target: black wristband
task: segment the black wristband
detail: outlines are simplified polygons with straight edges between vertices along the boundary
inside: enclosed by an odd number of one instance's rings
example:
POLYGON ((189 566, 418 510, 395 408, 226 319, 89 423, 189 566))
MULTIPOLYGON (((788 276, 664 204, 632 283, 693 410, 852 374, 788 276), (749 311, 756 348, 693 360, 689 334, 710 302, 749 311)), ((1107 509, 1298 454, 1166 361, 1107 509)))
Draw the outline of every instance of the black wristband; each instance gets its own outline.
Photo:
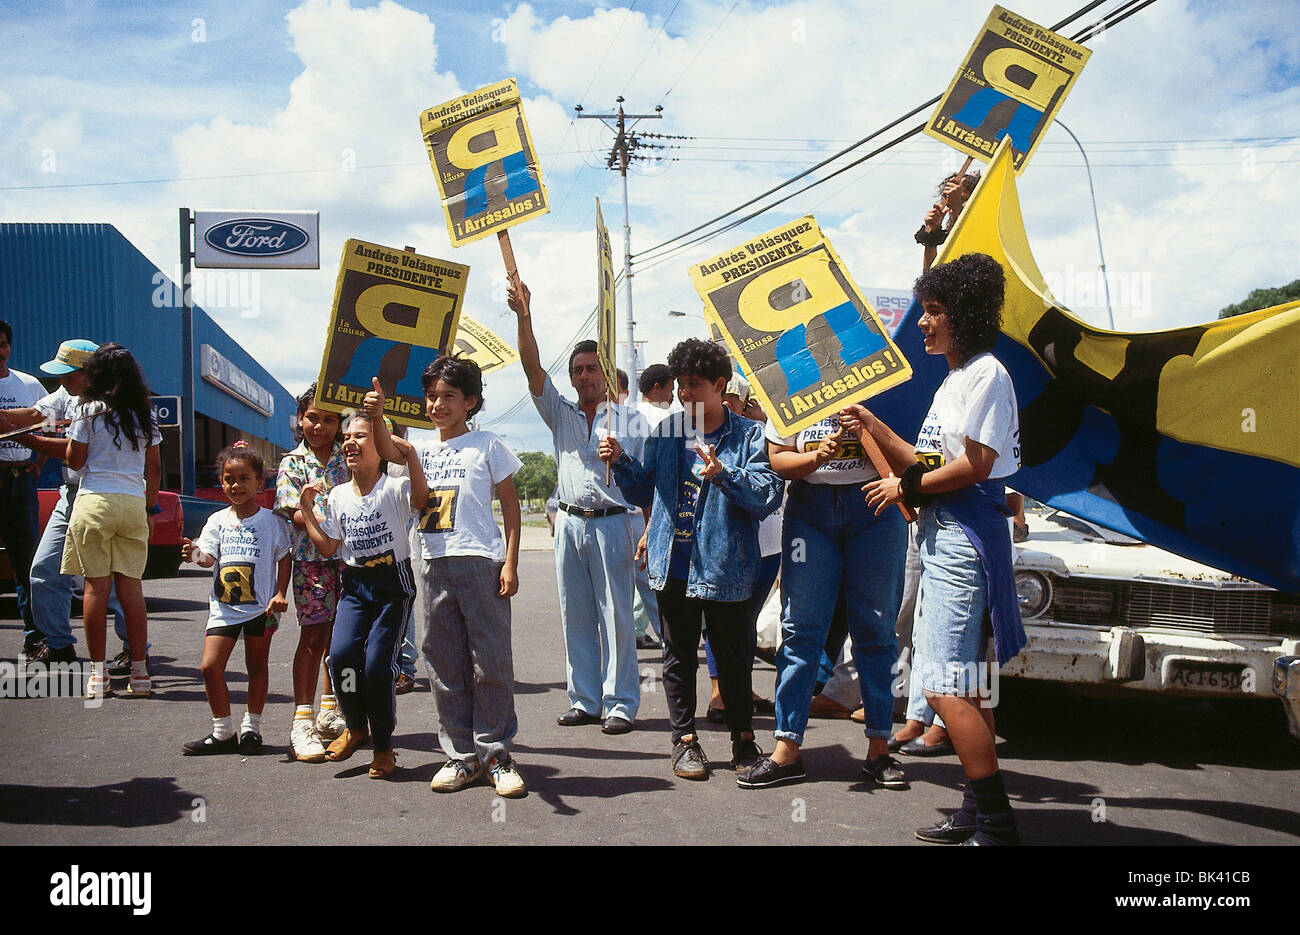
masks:
POLYGON ((914 236, 916 242, 924 246, 938 247, 945 242, 948 232, 940 228, 933 231, 927 231, 923 224, 918 230, 914 236))
POLYGON ((927 471, 925 464, 918 462, 909 466, 899 477, 899 485, 900 495, 905 505, 914 509, 927 504, 933 499, 922 493, 919 488, 920 477, 927 471))

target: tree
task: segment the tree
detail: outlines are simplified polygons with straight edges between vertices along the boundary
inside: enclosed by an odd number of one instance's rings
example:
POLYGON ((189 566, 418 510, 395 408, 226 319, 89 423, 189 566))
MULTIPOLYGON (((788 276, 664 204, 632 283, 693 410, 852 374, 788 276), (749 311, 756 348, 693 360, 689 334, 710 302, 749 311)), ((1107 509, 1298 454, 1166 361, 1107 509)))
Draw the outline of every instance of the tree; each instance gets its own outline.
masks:
POLYGON ((557 482, 557 465, 552 455, 540 452, 521 452, 519 457, 523 464, 515 476, 516 487, 522 500, 544 500, 549 497, 557 482))
POLYGON ((1261 288, 1253 290, 1242 302, 1223 308, 1218 315, 1219 320, 1283 304, 1300 299, 1300 278, 1285 285, 1272 288, 1261 288))

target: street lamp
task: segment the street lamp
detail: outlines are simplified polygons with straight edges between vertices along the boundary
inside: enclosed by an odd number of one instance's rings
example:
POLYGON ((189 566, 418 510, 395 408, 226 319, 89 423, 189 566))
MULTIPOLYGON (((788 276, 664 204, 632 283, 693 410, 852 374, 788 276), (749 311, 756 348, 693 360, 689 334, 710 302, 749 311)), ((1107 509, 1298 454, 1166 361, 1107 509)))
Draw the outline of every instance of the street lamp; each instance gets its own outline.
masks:
POLYGON ((1115 325, 1104 258, 1101 233, 1090 166, 1085 150, 1076 135, 1057 118, 1055 122, 1067 132, 1079 148, 1085 164, 1092 203, 1097 237, 1101 271, 1105 292, 1109 323, 1111 332, 1115 330, 1115 325))

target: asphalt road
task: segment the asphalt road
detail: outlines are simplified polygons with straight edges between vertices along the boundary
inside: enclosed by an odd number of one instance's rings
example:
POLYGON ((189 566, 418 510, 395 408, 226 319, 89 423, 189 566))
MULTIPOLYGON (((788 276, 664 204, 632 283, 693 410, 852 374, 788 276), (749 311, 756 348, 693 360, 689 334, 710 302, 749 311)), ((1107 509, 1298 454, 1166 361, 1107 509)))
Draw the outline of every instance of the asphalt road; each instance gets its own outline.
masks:
MULTIPOLYGON (((8 754, 0 760, 0 844, 291 844, 552 843, 561 844, 919 844, 911 833, 956 806, 961 773, 955 758, 903 759, 912 787, 904 792, 873 789, 858 778, 866 740, 850 721, 812 721, 804 753, 810 782, 768 790, 741 790, 733 783, 726 728, 701 723, 702 745, 716 764, 707 782, 680 781, 670 772, 668 720, 655 652, 640 653, 644 704, 634 733, 607 737, 596 727, 560 728, 554 718, 568 708, 552 556, 541 550, 523 552, 520 593, 513 604, 516 696, 520 727, 514 750, 531 793, 521 800, 501 801, 486 785, 438 796, 427 785, 444 758, 438 750, 435 706, 423 678, 419 691, 399 698, 397 777, 388 783, 367 778, 368 751, 343 764, 299 764, 288 755, 288 734, 292 712, 290 665, 298 629, 290 611, 283 621, 271 654, 271 690, 264 725, 267 747, 259 757, 181 757, 180 744, 207 734, 210 722, 198 669, 211 573, 187 570, 177 579, 146 581, 155 698, 114 697, 92 710, 78 698, 0 699, 0 732, 8 754)), ((1101 701, 1004 682, 998 715, 1002 766, 1027 844, 1295 844, 1300 842, 1300 743, 1287 736, 1279 707, 1270 701, 1227 713, 1204 704, 1101 701)), ((16 659, 21 637, 12 596, 0 601, 0 660, 16 659)), ((242 652, 235 652, 229 677, 236 718, 243 712, 242 652)), ((775 671, 761 664, 755 671, 755 687, 770 698, 775 671)), ((758 718, 759 743, 770 749, 771 718, 758 718)), ((529 534, 530 544, 546 548, 545 529, 529 534)), ((701 714, 708 678, 700 665, 701 714)))

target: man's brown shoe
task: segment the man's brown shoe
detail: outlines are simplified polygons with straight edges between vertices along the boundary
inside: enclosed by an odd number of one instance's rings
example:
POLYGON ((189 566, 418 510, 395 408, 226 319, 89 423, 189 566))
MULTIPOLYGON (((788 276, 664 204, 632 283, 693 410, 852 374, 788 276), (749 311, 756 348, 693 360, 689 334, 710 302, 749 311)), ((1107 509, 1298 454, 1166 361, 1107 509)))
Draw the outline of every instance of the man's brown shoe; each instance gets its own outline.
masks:
POLYGON ((852 713, 852 709, 848 708, 821 694, 813 696, 810 707, 809 716, 813 718, 848 719, 852 713))
POLYGON ((361 734, 346 729, 340 736, 331 743, 327 749, 327 758, 332 761, 342 761, 347 759, 361 746, 369 741, 369 734, 361 734))
POLYGON ((389 779, 395 774, 397 767, 395 761, 396 755, 394 750, 390 749, 381 751, 375 751, 368 773, 369 778, 376 779, 389 779))
POLYGON ((416 681, 404 673, 400 673, 395 682, 395 693, 399 695, 409 693, 415 690, 416 686, 416 681))

